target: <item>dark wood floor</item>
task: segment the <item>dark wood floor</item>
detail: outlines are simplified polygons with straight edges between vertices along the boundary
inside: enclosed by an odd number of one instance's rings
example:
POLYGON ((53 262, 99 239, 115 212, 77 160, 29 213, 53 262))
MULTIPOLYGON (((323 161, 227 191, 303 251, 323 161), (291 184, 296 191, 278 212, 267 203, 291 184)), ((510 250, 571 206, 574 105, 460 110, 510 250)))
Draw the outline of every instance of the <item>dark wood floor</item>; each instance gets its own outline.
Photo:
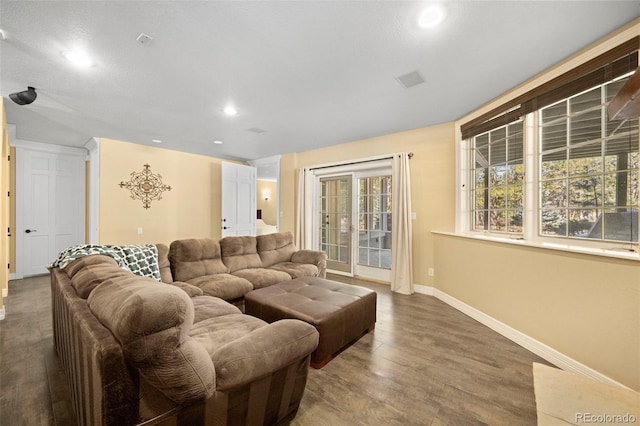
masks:
MULTIPOLYGON (((368 287, 378 292, 378 315, 375 331, 364 336, 319 370, 311 369, 305 394, 298 415, 290 425, 483 425, 536 425, 536 417, 531 362, 547 363, 542 359, 433 297, 417 294, 406 296, 391 293, 388 286, 331 276, 337 280, 368 287)), ((5 299, 6 319, 0 322, 0 425, 75 425, 67 384, 52 344, 52 333, 49 278, 45 276, 9 282, 9 296, 5 299)))

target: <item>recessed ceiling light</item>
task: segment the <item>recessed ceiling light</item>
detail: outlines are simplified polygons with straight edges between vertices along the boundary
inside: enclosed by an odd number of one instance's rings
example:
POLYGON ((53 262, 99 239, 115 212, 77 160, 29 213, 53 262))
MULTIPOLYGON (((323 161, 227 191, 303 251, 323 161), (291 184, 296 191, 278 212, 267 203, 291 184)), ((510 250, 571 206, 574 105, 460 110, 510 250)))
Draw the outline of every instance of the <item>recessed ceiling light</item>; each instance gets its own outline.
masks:
POLYGON ((446 12, 444 7, 440 5, 434 4, 425 8, 420 15, 418 21, 418 25, 423 28, 432 28, 438 25, 443 22, 446 16, 446 12))
POLYGON ((152 139, 152 142, 160 144, 161 142, 162 144, 162 140, 156 139, 152 139))
POLYGON ((223 111, 226 115, 230 116, 234 116, 238 114, 238 112, 236 108, 232 106, 226 106, 223 111))
POLYGON ((87 68, 95 65, 92 59, 85 53, 81 51, 65 51, 61 52, 62 56, 75 65, 80 67, 87 68))
POLYGON ((215 144, 219 144, 217 145, 223 144, 223 142, 219 140, 216 140, 212 142, 215 144))

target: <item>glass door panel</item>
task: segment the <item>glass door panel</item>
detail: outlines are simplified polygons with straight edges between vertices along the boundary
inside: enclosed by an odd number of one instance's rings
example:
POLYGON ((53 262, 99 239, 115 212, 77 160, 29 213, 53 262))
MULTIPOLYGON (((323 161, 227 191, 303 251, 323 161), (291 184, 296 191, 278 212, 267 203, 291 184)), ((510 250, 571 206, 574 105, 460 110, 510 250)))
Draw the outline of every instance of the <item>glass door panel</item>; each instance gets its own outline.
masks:
POLYGON ((376 176, 358 179, 359 192, 358 197, 358 265, 362 266, 385 269, 390 269, 391 265, 391 176, 376 176))
POLYGON ((327 254, 327 269, 351 273, 351 201, 352 197, 351 186, 351 175, 320 179, 320 216, 318 222, 320 226, 320 250, 327 254))

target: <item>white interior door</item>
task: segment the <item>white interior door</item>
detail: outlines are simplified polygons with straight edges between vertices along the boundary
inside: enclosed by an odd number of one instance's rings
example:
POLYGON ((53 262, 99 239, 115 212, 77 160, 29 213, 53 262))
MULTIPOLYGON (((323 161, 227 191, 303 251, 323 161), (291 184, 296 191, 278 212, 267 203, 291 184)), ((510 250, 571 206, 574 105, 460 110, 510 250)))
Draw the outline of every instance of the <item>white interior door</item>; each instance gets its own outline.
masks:
POLYGON ((16 147, 16 274, 17 278, 48 273, 46 266, 51 263, 60 251, 70 246, 84 243, 85 215, 84 203, 85 197, 85 154, 44 151, 16 147))
POLYGON ((256 168, 254 167, 224 162, 222 164, 222 184, 221 193, 222 215, 221 236, 255 235, 256 231, 256 168))

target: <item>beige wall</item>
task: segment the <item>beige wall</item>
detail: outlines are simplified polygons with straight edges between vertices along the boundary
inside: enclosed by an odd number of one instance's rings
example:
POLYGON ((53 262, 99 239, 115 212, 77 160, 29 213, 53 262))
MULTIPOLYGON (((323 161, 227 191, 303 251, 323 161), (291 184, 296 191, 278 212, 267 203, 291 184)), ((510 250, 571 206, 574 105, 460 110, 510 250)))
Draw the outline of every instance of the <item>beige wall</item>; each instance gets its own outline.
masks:
POLYGON ((406 151, 415 153, 410 163, 412 188, 412 210, 417 214, 413 224, 414 283, 433 286, 432 277, 427 276, 427 268, 434 266, 433 236, 430 231, 434 229, 446 229, 453 230, 455 214, 455 162, 454 127, 452 123, 438 125, 349 143, 301 153, 283 155, 281 159, 281 214, 280 231, 295 231, 296 181, 296 169, 320 164, 357 159, 365 156, 374 156, 406 151))
MULTIPOLYGON (((640 262, 510 245, 442 235, 437 235, 434 242, 436 277, 435 284, 436 288, 601 373, 629 387, 640 390, 640 262)), ((640 35, 640 19, 604 40, 578 53, 556 67, 536 77, 456 123, 456 126, 588 60, 635 36, 640 35)), ((434 226, 433 230, 448 230, 434 226)))
POLYGON ((176 239, 189 238, 220 237, 221 164, 222 160, 215 158, 107 139, 100 139, 100 184, 99 239, 101 244, 133 244, 162 242, 167 244, 176 239), (150 209, 144 209, 141 201, 132 199, 129 190, 120 188, 119 183, 130 179, 131 172, 141 172, 144 164, 150 164, 152 173, 161 175, 163 183, 171 186, 171 190, 163 192, 162 199, 152 201, 150 209), (138 235, 137 230, 138 226, 144 229, 142 235, 138 235))
POLYGON ((629 387, 640 390, 640 262, 490 242, 445 235, 435 235, 435 248, 436 288, 523 333, 629 387))
POLYGON ((277 193, 277 182, 262 180, 256 180, 257 208, 262 210, 262 220, 269 225, 277 225, 277 206, 278 202, 277 193), (265 200, 263 195, 265 191, 269 192, 270 196, 268 200, 265 200))

